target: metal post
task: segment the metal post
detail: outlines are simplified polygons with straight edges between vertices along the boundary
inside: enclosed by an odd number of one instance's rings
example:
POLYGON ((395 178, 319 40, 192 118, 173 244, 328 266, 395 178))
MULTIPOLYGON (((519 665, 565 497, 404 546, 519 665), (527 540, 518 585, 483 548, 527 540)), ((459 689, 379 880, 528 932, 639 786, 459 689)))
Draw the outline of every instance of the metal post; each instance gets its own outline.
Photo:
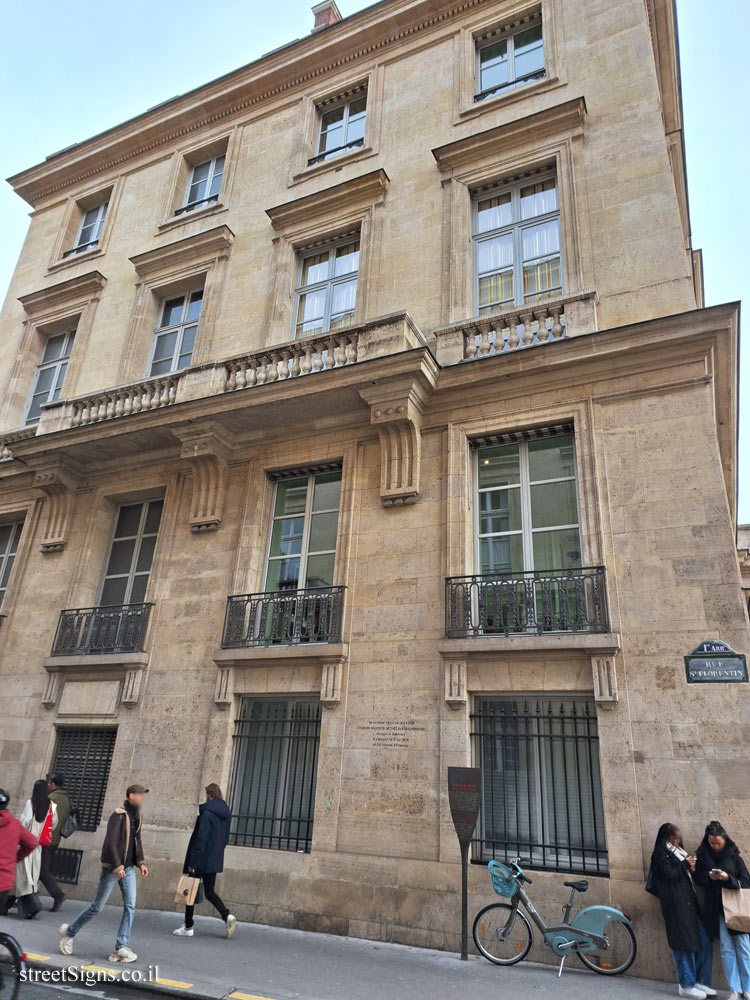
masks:
POLYGON ((461 960, 468 960, 468 874, 469 850, 480 807, 480 791, 481 771, 477 768, 448 767, 448 795, 451 814, 459 841, 461 856, 461 960))

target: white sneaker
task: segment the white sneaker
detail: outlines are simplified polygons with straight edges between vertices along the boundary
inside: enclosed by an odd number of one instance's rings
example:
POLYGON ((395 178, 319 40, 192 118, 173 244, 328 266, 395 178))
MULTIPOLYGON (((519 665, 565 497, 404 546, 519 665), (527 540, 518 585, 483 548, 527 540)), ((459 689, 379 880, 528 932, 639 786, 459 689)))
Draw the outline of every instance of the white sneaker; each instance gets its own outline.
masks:
POLYGON ((707 997, 715 997, 718 995, 716 990, 709 986, 704 985, 696 982, 695 988, 705 993, 707 997))
MULTIPOLYGON (((706 1000, 706 993, 696 985, 691 988, 687 988, 679 987, 679 996, 684 997, 691 998, 691 1000, 706 1000)), ((731 996, 729 1000, 732 1000, 731 996)))
POLYGON ((131 963, 137 960, 137 954, 127 947, 124 946, 110 953, 109 960, 113 962, 131 963))
POLYGON ((235 932, 236 926, 236 918, 232 914, 228 914, 226 922, 226 938, 231 939, 235 932))
POLYGON ((730 993, 728 1000, 743 1000, 743 995, 734 991, 730 993))
POLYGON ((62 955, 72 955, 73 952, 74 938, 68 935, 68 924, 61 924, 58 930, 59 940, 59 950, 62 955))
POLYGON ((186 936, 191 937, 194 933, 194 928, 188 928, 184 925, 174 929, 173 934, 177 936, 186 936))

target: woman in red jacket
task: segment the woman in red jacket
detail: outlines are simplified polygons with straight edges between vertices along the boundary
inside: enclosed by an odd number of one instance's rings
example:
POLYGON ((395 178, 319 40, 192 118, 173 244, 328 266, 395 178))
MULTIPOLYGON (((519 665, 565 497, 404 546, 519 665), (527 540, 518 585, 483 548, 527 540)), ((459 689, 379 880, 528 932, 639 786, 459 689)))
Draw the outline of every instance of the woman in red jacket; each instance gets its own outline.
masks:
POLYGON ((15 882, 16 864, 31 854, 38 845, 37 839, 16 819, 8 812, 9 794, 0 788, 0 913, 4 913, 15 882))

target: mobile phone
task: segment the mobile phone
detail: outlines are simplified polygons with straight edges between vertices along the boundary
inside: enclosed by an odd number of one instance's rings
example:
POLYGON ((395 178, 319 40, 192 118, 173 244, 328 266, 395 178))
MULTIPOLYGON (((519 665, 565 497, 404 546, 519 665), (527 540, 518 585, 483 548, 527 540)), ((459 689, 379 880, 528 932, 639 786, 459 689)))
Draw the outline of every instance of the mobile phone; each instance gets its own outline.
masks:
POLYGON ((713 868, 710 871, 711 874, 720 874, 722 870, 723 869, 713 868))

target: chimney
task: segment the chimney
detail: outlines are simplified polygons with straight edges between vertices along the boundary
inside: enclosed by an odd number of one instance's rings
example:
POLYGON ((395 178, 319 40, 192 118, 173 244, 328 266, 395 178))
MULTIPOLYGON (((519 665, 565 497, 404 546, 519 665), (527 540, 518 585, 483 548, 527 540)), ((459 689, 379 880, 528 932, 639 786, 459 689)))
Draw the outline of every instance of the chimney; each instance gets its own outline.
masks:
POLYGON ((335 1, 336 0, 322 0, 322 2, 316 4, 311 8, 315 18, 312 30, 313 33, 329 26, 343 19, 335 1))

